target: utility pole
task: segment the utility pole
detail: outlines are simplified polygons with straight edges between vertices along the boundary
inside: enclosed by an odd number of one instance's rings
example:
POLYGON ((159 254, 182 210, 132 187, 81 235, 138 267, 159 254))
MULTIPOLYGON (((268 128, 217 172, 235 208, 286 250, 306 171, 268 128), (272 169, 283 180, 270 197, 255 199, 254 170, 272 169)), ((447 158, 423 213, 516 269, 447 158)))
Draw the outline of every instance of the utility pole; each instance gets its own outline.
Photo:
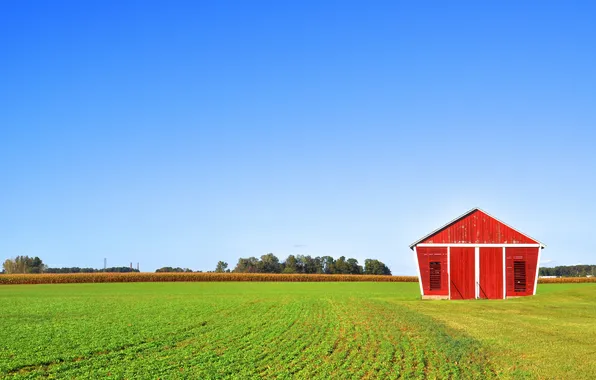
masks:
POLYGON ((107 258, 104 258, 104 272, 106 270, 107 266, 107 258))

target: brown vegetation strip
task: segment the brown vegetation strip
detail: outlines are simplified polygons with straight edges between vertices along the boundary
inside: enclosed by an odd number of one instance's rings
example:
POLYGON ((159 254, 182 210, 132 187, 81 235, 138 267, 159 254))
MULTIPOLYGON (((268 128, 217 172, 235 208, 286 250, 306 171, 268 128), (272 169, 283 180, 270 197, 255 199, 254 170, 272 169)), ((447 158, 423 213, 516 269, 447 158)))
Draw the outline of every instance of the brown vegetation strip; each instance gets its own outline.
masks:
MULTIPOLYGON (((236 281, 249 282, 381 282, 418 282, 417 276, 356 275, 299 274, 275 274, 253 273, 148 273, 87 273, 65 274, 6 274, 0 275, 0 285, 21 284, 48 284, 71 283, 97 283, 120 282, 232 282, 236 281)), ((563 277, 561 278, 545 278, 539 279, 538 283, 596 283, 596 278, 576 277, 563 277)))
POLYGON ((555 283, 596 283, 596 277, 560 277, 558 278, 539 278, 538 283, 542 284, 555 283))
POLYGON ((414 276, 359 275, 298 274, 275 274, 253 273, 79 273, 74 274, 9 274, 0 275, 0 285, 19 284, 91 283, 124 282, 231 282, 235 281, 252 282, 356 282, 360 281, 369 282, 417 282, 418 278, 414 276))

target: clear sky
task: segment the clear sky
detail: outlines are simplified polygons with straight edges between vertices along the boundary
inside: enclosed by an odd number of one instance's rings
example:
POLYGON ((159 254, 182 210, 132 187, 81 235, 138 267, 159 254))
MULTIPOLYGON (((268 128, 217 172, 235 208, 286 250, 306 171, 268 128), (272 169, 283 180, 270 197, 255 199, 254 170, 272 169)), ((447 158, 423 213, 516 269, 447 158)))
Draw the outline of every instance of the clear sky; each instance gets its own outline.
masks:
POLYGON ((360 1, 162 1, 14 1, 0 3, 0 260, 19 255, 40 256, 49 266, 103 267, 104 256, 111 267, 140 262, 141 270, 152 271, 164 265, 212 271, 220 258, 234 266, 238 258, 273 253, 283 259, 289 254, 325 255, 381 259, 397 274, 416 274, 410 243, 473 207, 478 207, 547 244, 542 260, 549 265, 596 264, 596 248, 588 243, 596 225, 596 4, 591 1, 360 1))

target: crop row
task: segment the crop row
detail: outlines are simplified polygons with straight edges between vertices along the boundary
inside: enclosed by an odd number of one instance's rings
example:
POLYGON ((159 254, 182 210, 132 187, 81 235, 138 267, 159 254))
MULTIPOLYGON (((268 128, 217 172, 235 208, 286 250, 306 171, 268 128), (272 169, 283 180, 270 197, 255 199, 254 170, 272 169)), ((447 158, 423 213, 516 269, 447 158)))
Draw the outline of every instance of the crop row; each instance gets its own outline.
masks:
POLYGON ((414 276, 357 275, 298 274, 274 274, 252 273, 150 273, 86 273, 64 274, 10 274, 0 275, 0 285, 15 284, 41 284, 64 283, 93 283, 116 282, 229 282, 233 281, 252 282, 417 282, 418 278, 414 276))
MULTIPOLYGON (((298 274, 275 274, 253 273, 154 273, 147 272, 143 273, 85 273, 63 274, 20 274, 0 275, 0 285, 21 284, 86 283, 131 282, 256 282, 417 282, 418 278, 414 276, 357 275, 298 274)), ((540 278, 538 283, 596 283, 596 277, 561 277, 559 278, 540 278)))
POLYGON ((538 283, 544 284, 553 283, 596 283, 596 277, 559 277, 557 278, 539 278, 538 283))

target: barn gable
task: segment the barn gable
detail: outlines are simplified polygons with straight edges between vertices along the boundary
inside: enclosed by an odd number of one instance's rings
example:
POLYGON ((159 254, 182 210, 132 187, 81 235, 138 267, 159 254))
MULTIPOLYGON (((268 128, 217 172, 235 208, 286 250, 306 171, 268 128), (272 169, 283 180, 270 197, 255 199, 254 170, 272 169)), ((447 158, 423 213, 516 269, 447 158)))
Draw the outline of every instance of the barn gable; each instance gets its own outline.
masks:
POLYGON ((422 238, 410 245, 410 249, 419 244, 539 244, 543 247, 544 245, 538 241, 519 231, 509 226, 478 208, 475 208, 422 238))

